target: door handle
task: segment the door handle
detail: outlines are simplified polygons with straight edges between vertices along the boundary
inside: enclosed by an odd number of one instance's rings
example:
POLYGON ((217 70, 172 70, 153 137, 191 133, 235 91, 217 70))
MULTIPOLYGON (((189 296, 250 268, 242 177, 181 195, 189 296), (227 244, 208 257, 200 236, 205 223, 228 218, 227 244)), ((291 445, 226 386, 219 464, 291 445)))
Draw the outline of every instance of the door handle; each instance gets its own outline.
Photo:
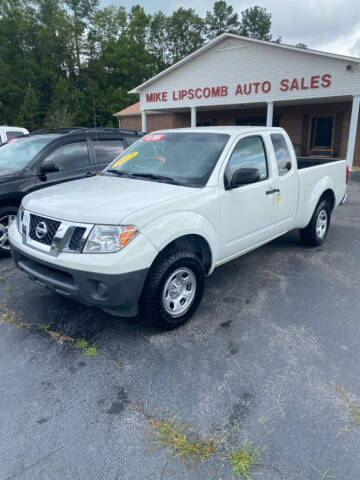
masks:
POLYGON ((271 189, 267 191, 266 190, 266 195, 269 195, 275 193, 280 193, 280 189, 274 188, 272 189, 271 189))

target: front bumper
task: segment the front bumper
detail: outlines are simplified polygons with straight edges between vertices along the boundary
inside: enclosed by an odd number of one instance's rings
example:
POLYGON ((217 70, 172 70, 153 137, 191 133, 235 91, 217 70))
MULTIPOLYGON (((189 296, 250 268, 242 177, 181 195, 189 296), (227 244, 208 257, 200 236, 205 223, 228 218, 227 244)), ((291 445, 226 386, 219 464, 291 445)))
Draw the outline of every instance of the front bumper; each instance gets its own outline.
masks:
POLYGON ((99 307, 121 316, 129 317, 134 316, 138 313, 138 303, 147 274, 148 268, 131 272, 118 274, 106 274, 95 272, 77 270, 66 267, 60 266, 41 260, 21 251, 11 244, 11 252, 16 265, 25 275, 40 285, 48 288, 60 294, 74 299, 87 305, 99 307))

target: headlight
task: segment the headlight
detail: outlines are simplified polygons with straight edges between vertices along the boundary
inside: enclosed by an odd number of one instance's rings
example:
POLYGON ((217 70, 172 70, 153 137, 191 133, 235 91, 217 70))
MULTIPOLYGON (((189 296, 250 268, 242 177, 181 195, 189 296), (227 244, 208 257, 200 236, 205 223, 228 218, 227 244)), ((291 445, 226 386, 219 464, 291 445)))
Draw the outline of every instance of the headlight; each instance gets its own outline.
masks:
POLYGON ((22 224, 24 213, 24 208, 22 207, 20 207, 17 214, 17 223, 18 229, 20 234, 22 234, 22 224))
POLYGON ((138 231, 134 225, 117 226, 107 225, 95 225, 90 234, 83 250, 84 253, 110 253, 119 251, 123 248, 137 235, 138 231))

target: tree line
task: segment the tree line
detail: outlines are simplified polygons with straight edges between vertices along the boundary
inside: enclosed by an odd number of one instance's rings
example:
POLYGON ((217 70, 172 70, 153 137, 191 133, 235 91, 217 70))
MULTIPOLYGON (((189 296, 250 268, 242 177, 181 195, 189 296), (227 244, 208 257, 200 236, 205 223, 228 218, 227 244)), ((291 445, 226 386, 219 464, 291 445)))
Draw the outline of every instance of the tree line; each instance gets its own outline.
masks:
POLYGON ((187 55, 222 33, 227 32, 265 40, 272 40, 270 11, 258 6, 246 9, 239 14, 223 0, 216 1, 203 18, 192 9, 179 8, 170 15, 165 15, 161 10, 150 16, 139 4, 127 11, 124 7, 111 6, 100 8, 98 0, 0 0, 0 123, 24 126, 31 130, 44 126, 117 126, 111 114, 133 103, 137 99, 126 92, 187 55))

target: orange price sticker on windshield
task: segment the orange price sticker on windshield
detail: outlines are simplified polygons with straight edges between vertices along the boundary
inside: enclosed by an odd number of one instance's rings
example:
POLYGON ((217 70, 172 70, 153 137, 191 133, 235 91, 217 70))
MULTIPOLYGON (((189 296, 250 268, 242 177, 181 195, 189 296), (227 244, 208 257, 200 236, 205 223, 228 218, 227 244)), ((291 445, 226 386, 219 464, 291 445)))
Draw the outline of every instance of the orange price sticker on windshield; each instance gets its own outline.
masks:
POLYGON ((166 134, 150 134, 143 137, 142 137, 141 141, 146 142, 150 142, 159 141, 163 140, 166 136, 166 134))
POLYGON ((130 154, 129 154, 124 157, 120 158, 112 167, 116 167, 124 163, 138 155, 138 152, 134 152, 130 154))

